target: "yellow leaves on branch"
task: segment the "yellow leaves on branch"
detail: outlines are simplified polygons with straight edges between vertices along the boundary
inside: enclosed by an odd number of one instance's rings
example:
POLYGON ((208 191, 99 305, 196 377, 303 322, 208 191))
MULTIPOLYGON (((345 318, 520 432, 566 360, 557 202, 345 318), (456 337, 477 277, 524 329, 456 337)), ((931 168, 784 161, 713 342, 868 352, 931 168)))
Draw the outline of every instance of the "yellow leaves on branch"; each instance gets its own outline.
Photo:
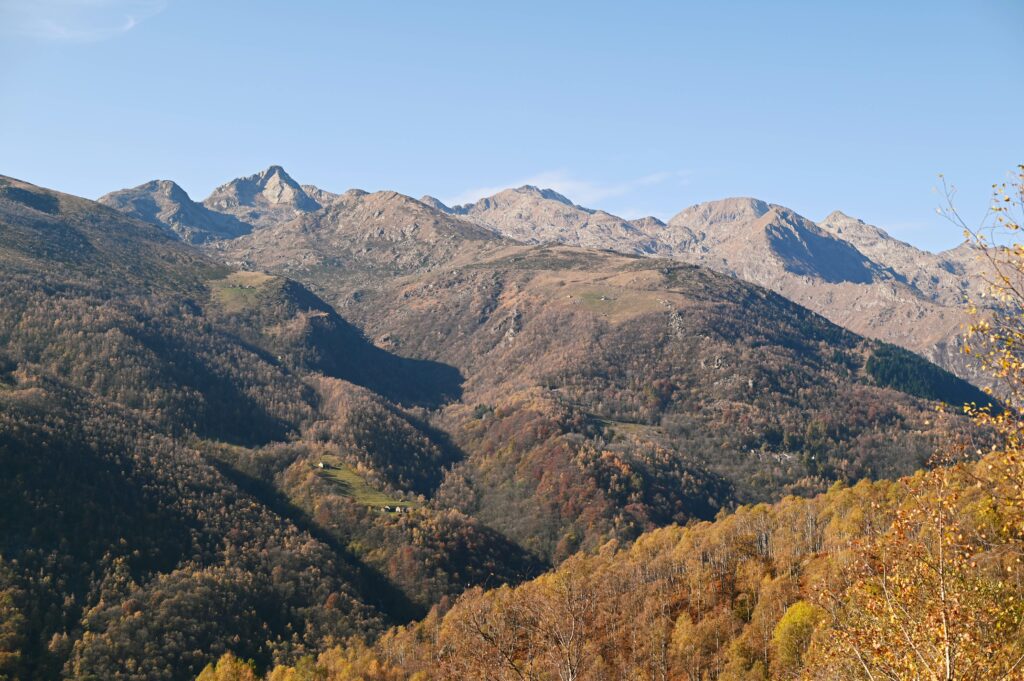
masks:
POLYGON ((943 214, 960 224, 990 271, 982 296, 988 304, 968 307, 977 320, 969 326, 962 348, 995 381, 1002 408, 966 405, 964 409, 993 431, 996 440, 988 457, 979 465, 959 463, 968 446, 949 442, 937 468, 905 481, 905 498, 890 528, 860 545, 857 559, 841 567, 833 579, 835 586, 823 589, 818 601, 832 616, 828 624, 816 630, 803 673, 805 678, 867 679, 976 680, 1024 678, 1024 586, 1015 569, 1024 554, 1024 470, 1020 463, 1024 432, 1021 408, 1024 404, 1024 245, 999 246, 999 230, 1016 231, 1021 221, 1014 217, 1024 206, 1024 164, 1015 184, 994 186, 995 227, 985 230, 968 228, 951 205, 943 214))

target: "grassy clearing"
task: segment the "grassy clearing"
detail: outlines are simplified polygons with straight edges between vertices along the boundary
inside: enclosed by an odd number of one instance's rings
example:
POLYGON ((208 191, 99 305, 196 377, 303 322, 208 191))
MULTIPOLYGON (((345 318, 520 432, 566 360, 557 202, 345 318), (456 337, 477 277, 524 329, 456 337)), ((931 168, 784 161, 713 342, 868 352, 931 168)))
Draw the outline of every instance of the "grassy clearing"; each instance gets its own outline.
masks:
POLYGON ((645 314, 665 311, 670 305, 667 299, 672 299, 671 295, 640 290, 640 291, 610 286, 602 287, 567 286, 566 296, 571 296, 578 304, 587 311, 607 317, 610 321, 621 322, 645 314))
POLYGON ((268 286, 279 278, 259 272, 234 272, 226 278, 210 282, 211 291, 215 301, 227 312, 240 312, 258 305, 260 298, 266 291, 268 286))
POLYGON ((657 426, 631 422, 600 418, 599 421, 606 427, 610 427, 619 432, 643 436, 660 433, 661 429, 657 426))
POLYGON ((320 475, 332 481, 340 493, 351 498, 360 504, 373 508, 382 508, 386 506, 393 506, 414 507, 418 505, 390 495, 369 485, 365 479, 351 467, 332 457, 326 457, 321 460, 330 467, 321 470, 320 475))

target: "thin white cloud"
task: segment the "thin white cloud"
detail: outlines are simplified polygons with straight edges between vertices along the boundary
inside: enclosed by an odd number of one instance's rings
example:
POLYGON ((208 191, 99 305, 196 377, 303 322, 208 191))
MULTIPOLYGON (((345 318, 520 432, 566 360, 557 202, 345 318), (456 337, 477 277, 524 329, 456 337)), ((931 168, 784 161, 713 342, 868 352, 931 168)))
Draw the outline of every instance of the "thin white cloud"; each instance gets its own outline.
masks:
POLYGON ((627 195, 641 188, 665 183, 674 179, 685 183, 686 173, 682 171, 654 173, 616 183, 599 183, 575 177, 565 170, 549 170, 500 186, 479 187, 466 190, 444 201, 447 205, 455 205, 471 203, 485 197, 493 195, 507 188, 525 185, 532 185, 545 189, 552 189, 580 205, 592 207, 604 200, 627 195))
POLYGON ((168 0, 0 0, 0 33, 47 42, 78 43, 100 42, 128 32, 145 20, 161 12, 166 6, 168 0))

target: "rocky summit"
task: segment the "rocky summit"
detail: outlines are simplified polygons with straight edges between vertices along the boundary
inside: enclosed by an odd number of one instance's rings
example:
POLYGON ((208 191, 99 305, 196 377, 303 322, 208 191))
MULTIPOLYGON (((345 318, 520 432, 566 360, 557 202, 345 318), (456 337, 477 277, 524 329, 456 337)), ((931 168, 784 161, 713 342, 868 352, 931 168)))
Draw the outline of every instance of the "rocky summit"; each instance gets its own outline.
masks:
POLYGON ((172 180, 154 180, 133 188, 112 192, 100 198, 99 202, 139 219, 168 228, 185 241, 191 243, 201 243, 213 240, 235 238, 252 230, 251 226, 232 215, 215 211, 193 201, 185 191, 172 180))
POLYGON ((281 166, 273 165, 265 170, 250 176, 236 179, 218 187, 202 202, 206 207, 219 212, 230 214, 254 226, 265 226, 302 213, 316 212, 322 206, 306 192, 301 185, 289 176, 281 166))

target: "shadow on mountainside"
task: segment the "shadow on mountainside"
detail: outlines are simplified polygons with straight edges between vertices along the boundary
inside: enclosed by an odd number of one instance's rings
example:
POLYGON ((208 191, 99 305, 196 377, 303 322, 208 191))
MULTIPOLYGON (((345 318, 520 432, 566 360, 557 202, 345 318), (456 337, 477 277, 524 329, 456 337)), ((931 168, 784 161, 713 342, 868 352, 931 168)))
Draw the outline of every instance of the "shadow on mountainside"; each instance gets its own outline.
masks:
POLYGON ((336 538, 322 528, 300 508, 273 486, 226 463, 207 456, 208 461, 223 475, 240 489, 274 512, 331 549, 351 569, 351 582, 362 600, 383 614, 393 624, 405 624, 426 615, 425 609, 415 603, 396 585, 377 569, 362 561, 336 538))
MULTIPOLYGON (((464 377, 457 368, 440 362, 399 356, 372 344, 357 327, 347 321, 325 302, 300 284, 291 280, 284 282, 280 297, 289 308, 287 315, 295 315, 290 323, 278 324, 277 341, 282 352, 287 353, 294 363, 367 388, 397 404, 435 408, 462 397, 464 377)), ((265 318, 260 325, 266 329, 274 324, 265 318)))
POLYGON ((242 291, 252 293, 250 302, 236 309, 221 309, 221 320, 228 322, 239 335, 267 348, 291 365, 314 371, 367 388, 400 405, 433 409, 462 397, 463 376, 457 368, 431 360, 399 356, 375 345, 356 327, 349 323, 326 302, 297 282, 267 275, 265 279, 242 291))
MULTIPOLYGON (((786 270, 796 275, 818 277, 829 283, 851 282, 858 284, 870 284, 881 274, 873 263, 850 244, 806 229, 797 229, 795 225, 787 225, 788 230, 775 225, 771 225, 767 231, 768 240, 775 252, 782 258, 786 270)), ((893 272, 886 270, 887 275, 900 279, 893 272)))
POLYGON ((350 326, 350 333, 358 334, 360 342, 350 344, 350 352, 345 356, 337 358, 331 375, 368 388, 397 404, 435 408, 461 398, 464 378, 457 368, 440 362, 402 357, 377 347, 365 340, 355 327, 350 326))

